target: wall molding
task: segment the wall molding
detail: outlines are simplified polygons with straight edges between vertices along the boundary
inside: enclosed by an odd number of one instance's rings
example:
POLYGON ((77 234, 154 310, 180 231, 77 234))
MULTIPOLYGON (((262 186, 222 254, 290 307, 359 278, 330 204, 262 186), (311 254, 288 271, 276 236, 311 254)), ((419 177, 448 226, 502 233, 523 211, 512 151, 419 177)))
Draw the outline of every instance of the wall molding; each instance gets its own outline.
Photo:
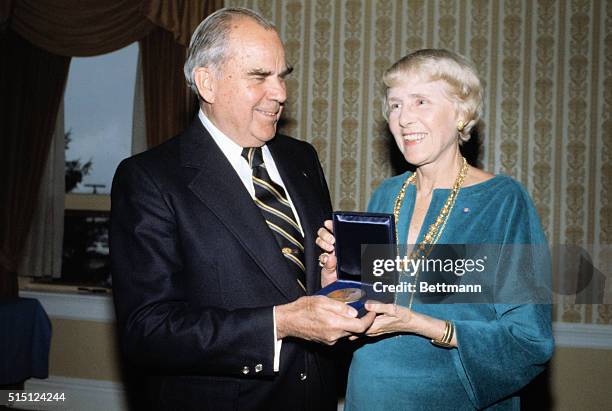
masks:
POLYGON ((612 325, 596 324, 566 323, 556 322, 553 325, 553 331, 555 339, 555 344, 557 347, 572 348, 607 349, 612 349, 612 325))
POLYGON ((98 380, 71 378, 51 375, 48 379, 30 379, 25 382, 25 392, 48 393, 65 393, 65 401, 51 402, 26 402, 13 405, 21 409, 36 410, 74 410, 103 411, 114 410, 119 411, 128 410, 125 391, 122 384, 118 382, 98 380))
POLYGON ((33 298, 39 300, 49 317, 61 319, 102 322, 115 322, 115 315, 113 303, 111 295, 85 295, 69 293, 48 292, 36 291, 29 291, 21 290, 19 296, 27 298, 33 298))
MULTIPOLYGON (((21 291, 20 296, 28 298, 34 298, 39 300, 47 313, 49 317, 62 319, 86 321, 115 322, 114 306, 110 295, 85 295, 66 293, 31 291, 21 291)), ((612 325, 553 322, 553 329, 556 347, 603 349, 612 349, 612 325)))

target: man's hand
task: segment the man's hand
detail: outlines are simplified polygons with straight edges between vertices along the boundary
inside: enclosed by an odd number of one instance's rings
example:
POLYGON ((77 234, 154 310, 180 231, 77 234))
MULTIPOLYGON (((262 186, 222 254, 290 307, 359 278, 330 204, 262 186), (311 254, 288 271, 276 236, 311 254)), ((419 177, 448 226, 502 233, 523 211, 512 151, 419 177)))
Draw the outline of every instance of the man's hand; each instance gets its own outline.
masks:
POLYGON ((354 334, 362 334, 368 329, 374 320, 376 314, 372 312, 359 319, 356 310, 348 305, 323 296, 306 296, 288 304, 276 306, 276 314, 277 338, 294 337, 318 342, 329 345, 333 345, 341 338, 354 334))

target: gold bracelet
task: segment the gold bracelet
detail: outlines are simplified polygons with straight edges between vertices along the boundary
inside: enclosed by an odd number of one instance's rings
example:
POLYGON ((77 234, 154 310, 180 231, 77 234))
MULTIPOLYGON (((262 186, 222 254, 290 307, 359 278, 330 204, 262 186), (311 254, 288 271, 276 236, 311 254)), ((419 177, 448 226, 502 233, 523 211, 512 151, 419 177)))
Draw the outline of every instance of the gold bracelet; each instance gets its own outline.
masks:
POLYGON ((454 334, 454 325, 450 320, 445 320, 445 328, 444 333, 441 339, 431 339, 431 343, 438 346, 445 348, 454 348, 451 344, 454 334))

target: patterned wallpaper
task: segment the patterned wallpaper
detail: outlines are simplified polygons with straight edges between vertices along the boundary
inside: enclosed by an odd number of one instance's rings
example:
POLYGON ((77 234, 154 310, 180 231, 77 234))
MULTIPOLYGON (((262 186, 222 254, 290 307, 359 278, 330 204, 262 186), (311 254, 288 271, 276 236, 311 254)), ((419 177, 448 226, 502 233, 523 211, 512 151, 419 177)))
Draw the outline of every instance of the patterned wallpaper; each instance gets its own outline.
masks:
MULTIPOLYGON (((395 150, 381 114, 382 72, 392 63, 410 50, 426 47, 443 47, 460 52, 474 61, 486 85, 485 114, 479 140, 479 163, 488 171, 511 175, 523 183, 532 195, 550 242, 556 244, 594 245, 592 258, 608 277, 606 302, 611 302, 612 236, 612 0, 406 0, 226 0, 226 4, 254 8, 276 24, 286 45, 287 59, 296 68, 288 83, 289 99, 282 131, 310 142, 317 148, 328 179, 335 208, 364 210, 370 195, 382 180, 394 173, 391 153, 395 150)), ((559 321, 612 324, 612 305, 574 305, 559 298, 555 315, 559 321)))

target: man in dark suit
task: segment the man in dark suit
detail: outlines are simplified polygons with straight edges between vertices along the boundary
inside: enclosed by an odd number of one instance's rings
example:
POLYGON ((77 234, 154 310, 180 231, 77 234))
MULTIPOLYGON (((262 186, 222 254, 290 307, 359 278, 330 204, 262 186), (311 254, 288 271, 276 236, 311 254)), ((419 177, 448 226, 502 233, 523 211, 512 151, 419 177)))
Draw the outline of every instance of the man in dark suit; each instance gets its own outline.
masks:
POLYGON ((111 248, 114 295, 121 345, 127 359, 144 371, 148 395, 154 408, 211 410, 238 409, 335 409, 336 401, 332 363, 327 346, 350 334, 363 332, 373 320, 373 314, 359 319, 354 308, 325 297, 311 296, 320 286, 315 232, 331 214, 329 193, 315 150, 308 144, 276 133, 276 125, 286 99, 285 77, 289 72, 280 38, 273 26, 256 14, 246 9, 223 9, 205 19, 193 34, 185 67, 186 80, 199 97, 201 111, 190 127, 182 134, 153 149, 122 162, 115 175, 112 193, 111 248), (268 188, 286 209, 280 213, 261 196, 262 187, 268 188), (282 228, 267 217, 266 211, 280 216, 294 227, 282 228), (281 246, 288 238, 295 245, 281 246))

